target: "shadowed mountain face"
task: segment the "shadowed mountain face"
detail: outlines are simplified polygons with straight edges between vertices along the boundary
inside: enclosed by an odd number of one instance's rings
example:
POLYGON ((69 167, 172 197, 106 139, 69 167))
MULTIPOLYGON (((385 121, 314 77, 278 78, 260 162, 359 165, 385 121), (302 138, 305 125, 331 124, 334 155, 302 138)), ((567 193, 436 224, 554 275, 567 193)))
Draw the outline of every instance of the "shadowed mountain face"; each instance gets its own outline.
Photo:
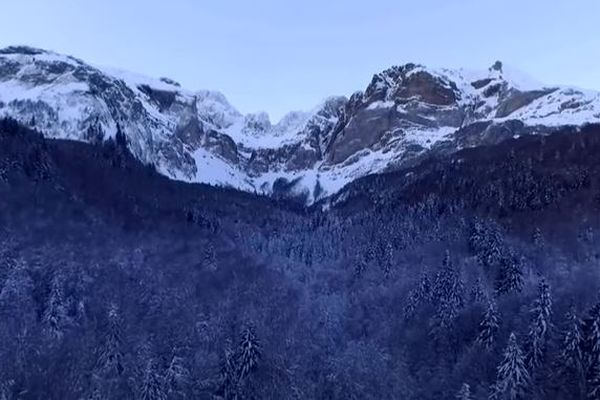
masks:
POLYGON ((122 71, 92 66, 79 59, 29 47, 10 47, 0 50, 0 115, 13 117, 26 124, 33 124, 49 137, 98 142, 122 132, 127 138, 132 153, 144 163, 152 163, 160 173, 178 180, 227 186, 250 192, 259 192, 278 198, 293 198, 304 204, 310 204, 339 192, 346 184, 369 174, 398 169, 412 164, 432 153, 450 153, 466 147, 477 147, 520 135, 547 132, 566 126, 575 126, 600 121, 600 98, 598 93, 563 87, 548 87, 530 80, 498 62, 486 71, 435 69, 413 64, 393 67, 375 75, 367 88, 349 97, 330 97, 308 112, 291 112, 274 125, 264 113, 241 115, 220 92, 187 90, 168 78, 153 79, 122 71))
MULTIPOLYGON (((152 392, 157 398, 332 399, 452 399, 467 386, 472 398, 507 397, 512 387, 525 398, 580 399, 595 394, 598 311, 600 206, 600 126, 550 129, 515 139, 501 129, 483 125, 475 131, 486 132, 489 144, 456 151, 443 150, 413 159, 414 164, 394 172, 364 177, 309 208, 246 192, 169 180, 131 154, 125 133, 98 144, 51 139, 14 121, 0 120, 0 394, 6 398, 136 398, 152 392), (578 353, 591 356, 573 365, 578 353), (517 373, 528 379, 510 381, 517 373)), ((445 103, 453 99, 446 92, 425 95, 445 103)), ((460 128, 460 140, 474 140, 469 127, 460 128)))

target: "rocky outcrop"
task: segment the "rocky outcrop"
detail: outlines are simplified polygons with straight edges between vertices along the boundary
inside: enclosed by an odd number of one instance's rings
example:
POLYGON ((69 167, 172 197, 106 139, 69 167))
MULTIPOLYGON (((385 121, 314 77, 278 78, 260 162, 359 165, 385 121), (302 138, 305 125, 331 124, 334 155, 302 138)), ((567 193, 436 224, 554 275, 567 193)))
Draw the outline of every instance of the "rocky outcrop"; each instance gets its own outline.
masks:
POLYGON ((394 122, 398 120, 398 112, 393 108, 377 108, 369 109, 361 107, 357 110, 352 110, 351 118, 346 125, 342 127, 331 144, 328 155, 328 162, 332 164, 337 164, 344 161, 357 152, 364 149, 371 149, 376 145, 380 143, 384 135, 394 127, 394 122))
POLYGON ((48 136, 93 142, 114 137, 119 130, 125 134, 133 154, 144 162, 154 164, 159 171, 175 179, 232 186, 243 190, 262 191, 278 197, 288 195, 311 202, 340 190, 345 184, 364 175, 401 167, 416 162, 431 153, 456 151, 461 148, 491 144, 517 136, 551 131, 554 127, 600 121, 600 97, 598 93, 569 88, 549 88, 531 81, 498 62, 486 71, 470 72, 465 70, 433 69, 417 64, 408 64, 392 67, 375 75, 364 91, 357 92, 350 97, 331 97, 309 112, 292 112, 273 124, 266 113, 243 115, 232 106, 222 93, 211 91, 188 91, 169 78, 152 79, 127 72, 94 67, 76 58, 29 47, 11 47, 0 50, 0 116, 11 116, 25 123, 34 125, 48 136))
POLYGON ((510 90, 509 92, 498 106, 495 116, 497 118, 504 118, 509 116, 516 111, 530 104, 535 100, 551 93, 558 89, 547 89, 545 90, 534 90, 526 92, 522 92, 518 90, 510 90))

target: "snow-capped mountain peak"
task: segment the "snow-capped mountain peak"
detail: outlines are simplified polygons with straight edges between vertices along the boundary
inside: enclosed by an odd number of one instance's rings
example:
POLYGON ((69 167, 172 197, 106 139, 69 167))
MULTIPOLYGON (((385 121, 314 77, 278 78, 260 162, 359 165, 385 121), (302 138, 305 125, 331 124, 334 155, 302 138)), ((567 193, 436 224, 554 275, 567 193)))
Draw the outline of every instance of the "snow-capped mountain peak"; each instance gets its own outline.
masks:
POLYGON ((432 68, 417 64, 394 66, 374 75, 369 87, 349 97, 330 97, 310 111, 292 111, 273 124, 266 113, 243 114, 233 107, 222 93, 208 90, 194 91, 186 89, 170 78, 151 78, 118 69, 90 65, 79 59, 49 51, 20 46, 0 49, 0 116, 10 116, 35 126, 50 137, 90 141, 106 140, 121 129, 128 138, 131 151, 144 162, 153 163, 162 173, 175 179, 231 186, 244 190, 261 191, 274 195, 297 196, 308 203, 336 192, 349 182, 359 177, 410 163, 433 151, 451 151, 462 147, 494 142, 513 136, 550 130, 558 126, 600 121, 600 93, 573 88, 543 85, 498 61, 482 72, 462 69, 432 68))

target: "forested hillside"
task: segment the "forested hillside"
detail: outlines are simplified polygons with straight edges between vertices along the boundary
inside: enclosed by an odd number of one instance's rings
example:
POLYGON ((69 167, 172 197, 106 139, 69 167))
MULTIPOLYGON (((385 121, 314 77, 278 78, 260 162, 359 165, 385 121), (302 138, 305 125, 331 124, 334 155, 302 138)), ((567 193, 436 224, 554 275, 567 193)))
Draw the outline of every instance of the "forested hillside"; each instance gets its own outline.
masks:
POLYGON ((130 155, 126 138, 120 136, 97 145, 43 138, 41 134, 10 120, 0 121, 0 399, 457 399, 600 399, 600 157, 600 125, 565 130, 549 135, 525 136, 492 146, 464 150, 447 157, 428 158, 414 168, 358 179, 335 196, 307 208, 235 190, 170 181, 130 155))

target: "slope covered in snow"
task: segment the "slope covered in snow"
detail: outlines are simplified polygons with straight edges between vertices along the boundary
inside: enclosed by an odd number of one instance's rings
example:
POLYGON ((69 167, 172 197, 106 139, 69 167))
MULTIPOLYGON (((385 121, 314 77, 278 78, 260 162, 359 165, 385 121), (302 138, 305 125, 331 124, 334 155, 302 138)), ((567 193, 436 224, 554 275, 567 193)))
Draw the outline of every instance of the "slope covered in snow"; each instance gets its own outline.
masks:
POLYGON ((337 192, 346 184, 364 175, 398 167, 430 152, 445 151, 497 141, 511 136, 539 132, 555 127, 600 121, 600 93, 574 88, 544 85, 498 62, 487 70, 433 68, 412 64, 392 67, 375 75, 367 88, 347 98, 330 97, 310 111, 289 113, 273 124, 266 113, 243 115, 220 92, 205 90, 195 91, 182 88, 177 82, 167 78, 150 78, 127 71, 91 65, 73 57, 27 47, 10 47, 0 50, 0 116, 10 116, 35 126, 51 137, 100 142, 114 136, 119 129, 127 136, 131 151, 144 162, 152 163, 164 174, 174 179, 231 186, 242 190, 260 191, 278 196, 294 196, 309 202, 337 192))

